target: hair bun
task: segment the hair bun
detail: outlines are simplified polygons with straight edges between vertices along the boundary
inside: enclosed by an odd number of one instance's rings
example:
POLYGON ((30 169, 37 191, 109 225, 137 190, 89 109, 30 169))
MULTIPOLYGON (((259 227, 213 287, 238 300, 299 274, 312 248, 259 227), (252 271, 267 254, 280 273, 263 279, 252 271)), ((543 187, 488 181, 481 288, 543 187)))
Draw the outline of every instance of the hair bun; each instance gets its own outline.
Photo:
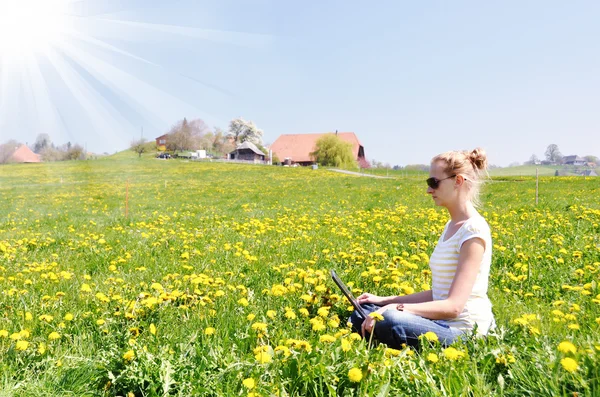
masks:
POLYGON ((483 170, 487 168, 487 156, 485 150, 481 148, 476 148, 469 153, 469 158, 474 167, 479 170, 483 170))

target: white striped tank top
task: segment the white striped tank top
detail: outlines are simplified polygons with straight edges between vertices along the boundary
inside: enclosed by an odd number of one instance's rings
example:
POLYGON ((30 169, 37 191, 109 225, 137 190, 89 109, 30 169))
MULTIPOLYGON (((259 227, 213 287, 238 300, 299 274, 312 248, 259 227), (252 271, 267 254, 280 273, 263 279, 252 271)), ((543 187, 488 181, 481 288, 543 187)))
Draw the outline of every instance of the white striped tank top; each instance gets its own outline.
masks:
POLYGON ((441 321, 449 326, 468 332, 477 326, 477 333, 484 336, 495 324, 492 310, 492 306, 487 294, 492 251, 492 243, 489 225, 483 217, 477 215, 468 219, 453 236, 444 241, 449 224, 448 222, 430 258, 430 267, 432 274, 432 290, 433 300, 443 300, 448 298, 449 290, 455 275, 461 247, 464 242, 473 238, 481 238, 485 243, 485 250, 478 274, 472 291, 461 314, 454 319, 441 321))

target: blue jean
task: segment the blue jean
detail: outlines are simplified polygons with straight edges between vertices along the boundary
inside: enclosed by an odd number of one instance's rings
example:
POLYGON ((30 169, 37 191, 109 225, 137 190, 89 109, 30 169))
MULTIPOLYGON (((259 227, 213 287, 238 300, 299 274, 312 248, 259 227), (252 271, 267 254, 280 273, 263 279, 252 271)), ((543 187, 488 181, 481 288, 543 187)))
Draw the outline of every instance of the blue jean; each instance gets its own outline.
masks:
MULTIPOLYGON (((428 319, 406 312, 394 310, 386 310, 383 314, 384 320, 377 322, 374 327, 374 338, 392 348, 401 349, 403 344, 417 348, 419 347, 419 336, 424 334, 430 331, 436 334, 441 344, 446 346, 452 343, 459 338, 464 335, 463 331, 448 326, 438 321, 428 319)), ((355 310, 350 317, 353 328, 360 334, 363 320, 355 310)), ((367 315, 377 310, 381 307, 373 304, 363 304, 362 307, 367 315)), ((367 332, 364 337, 369 338, 370 336, 367 332)))

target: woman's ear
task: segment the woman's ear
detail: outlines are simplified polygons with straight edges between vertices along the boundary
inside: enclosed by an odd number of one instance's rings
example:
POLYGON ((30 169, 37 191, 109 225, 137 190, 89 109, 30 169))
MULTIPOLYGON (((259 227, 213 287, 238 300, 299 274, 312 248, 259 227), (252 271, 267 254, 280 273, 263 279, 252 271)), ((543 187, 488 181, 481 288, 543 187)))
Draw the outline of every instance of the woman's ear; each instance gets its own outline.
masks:
POLYGON ((465 180, 463 176, 459 174, 457 175, 456 176, 456 184, 457 186, 461 186, 464 182, 465 180))

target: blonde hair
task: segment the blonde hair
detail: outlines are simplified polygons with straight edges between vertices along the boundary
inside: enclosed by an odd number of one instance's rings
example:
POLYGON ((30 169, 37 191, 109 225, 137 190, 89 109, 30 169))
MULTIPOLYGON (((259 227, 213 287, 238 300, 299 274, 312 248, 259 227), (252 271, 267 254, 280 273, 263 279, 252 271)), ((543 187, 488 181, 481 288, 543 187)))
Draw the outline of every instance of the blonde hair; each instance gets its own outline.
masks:
POLYGON ((488 177, 487 170, 487 156, 485 150, 481 148, 477 148, 471 151, 451 151, 440 154, 436 156, 432 159, 431 164, 438 162, 444 162, 443 170, 448 175, 462 175, 468 183, 469 191, 469 198, 475 207, 480 207, 481 203, 479 197, 480 188, 484 181, 488 177))

